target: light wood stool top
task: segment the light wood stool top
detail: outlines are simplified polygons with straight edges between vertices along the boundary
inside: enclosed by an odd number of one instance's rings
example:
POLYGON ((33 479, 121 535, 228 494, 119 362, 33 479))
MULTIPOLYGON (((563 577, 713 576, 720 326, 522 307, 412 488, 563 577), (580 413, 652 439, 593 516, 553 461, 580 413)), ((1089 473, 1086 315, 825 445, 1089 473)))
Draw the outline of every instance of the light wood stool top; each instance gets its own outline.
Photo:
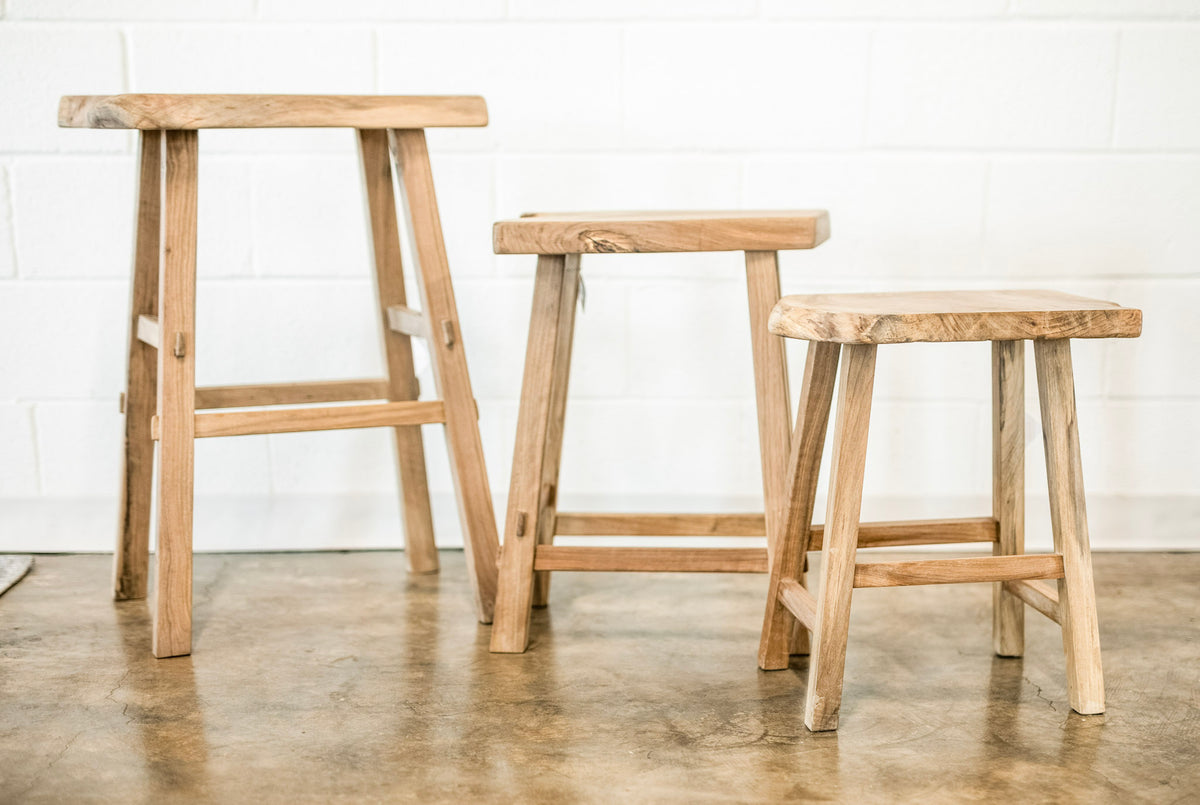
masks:
POLYGON ((64 96, 60 101, 58 125, 62 127, 110 129, 185 130, 232 128, 311 128, 406 129, 486 126, 488 121, 485 100, 477 96, 370 96, 346 95, 180 94, 122 94, 105 96, 64 96))
POLYGON ((1032 339, 1096 338, 1131 338, 1140 335, 1142 311, 1109 302, 1046 289, 797 295, 782 297, 768 321, 772 334, 812 341, 852 344, 872 344, 920 342, 998 341, 1032 339))
POLYGON ((496 222, 493 231, 494 252, 498 254, 544 254, 701 252, 724 251, 772 251, 813 248, 828 239, 830 230, 828 214, 822 210, 805 211, 750 211, 692 212, 686 211, 543 213, 527 214, 518 219, 496 222))

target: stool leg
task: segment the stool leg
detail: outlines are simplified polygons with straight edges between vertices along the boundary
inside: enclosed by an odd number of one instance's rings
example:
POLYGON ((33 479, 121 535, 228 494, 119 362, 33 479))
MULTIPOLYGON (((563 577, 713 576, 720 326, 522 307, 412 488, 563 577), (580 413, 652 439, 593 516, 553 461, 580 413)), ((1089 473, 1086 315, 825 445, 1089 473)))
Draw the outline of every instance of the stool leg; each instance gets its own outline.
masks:
POLYGON ((475 597, 479 622, 491 623, 496 593, 499 542, 478 424, 478 410, 472 391, 443 238, 424 131, 414 130, 389 130, 390 143, 399 175, 405 215, 417 264, 416 275, 422 298, 422 307, 430 328, 429 346, 437 391, 444 404, 446 417, 445 431, 462 527, 469 576, 475 597))
POLYGON ((125 431, 122 458, 118 537, 114 558, 114 598, 118 600, 146 598, 147 587, 154 465, 154 445, 150 428, 156 405, 157 354, 154 348, 137 338, 137 324, 139 315, 157 315, 160 246, 162 161, 162 131, 140 131, 139 142, 140 160, 136 216, 136 235, 131 288, 129 343, 126 388, 123 410, 125 431))
POLYGON ((505 536, 500 559, 500 583, 490 647, 493 653, 522 653, 527 646, 533 592, 534 562, 544 500, 542 482, 551 428, 552 408, 556 385, 556 356, 560 355, 559 337, 569 337, 567 329, 558 325, 562 311, 574 304, 576 283, 567 281, 567 257, 562 255, 539 256, 534 291, 505 528, 505 536))
POLYGON ((876 350, 875 344, 856 344, 845 346, 841 371, 827 516, 825 525, 820 587, 817 597, 817 624, 811 656, 804 722, 812 732, 837 729, 841 698, 854 575, 876 350))
MULTIPOLYGON (((993 548, 994 556, 1024 554, 1024 375, 1025 371, 1023 341, 997 341, 992 343, 993 467, 993 516, 998 522, 998 539, 993 548)), ((1000 582, 993 585, 993 646, 996 654, 1003 657, 1021 657, 1024 649, 1024 604, 1020 599, 1004 590, 1000 582)))
POLYGON ((1064 577, 1058 581, 1062 630, 1068 677, 1068 691, 1071 707, 1081 714, 1100 714, 1105 708, 1101 657, 1077 424, 1072 365, 1069 340, 1034 341, 1055 551, 1063 556, 1064 577))
POLYGON ((778 549, 787 509, 786 472, 790 448, 790 413, 789 388, 784 339, 770 333, 767 326, 769 315, 781 294, 777 252, 752 251, 745 254, 758 425, 769 558, 778 549))
MULTIPOLYGON (((784 339, 771 334, 768 329, 768 319, 781 294, 777 251, 747 251, 745 255, 748 297, 750 310, 751 339, 756 391, 756 400, 769 562, 780 544, 787 514, 787 467, 790 448, 790 413, 789 386, 784 339)), ((793 627, 792 653, 808 654, 808 635, 806 630, 793 627)))
POLYGON ((158 537, 153 653, 157 658, 185 655, 191 652, 193 469, 195 421, 194 396, 196 238, 198 137, 196 131, 166 131, 165 135, 165 171, 163 209, 163 245, 159 292, 160 347, 158 351, 158 410, 160 439, 158 537))
MULTIPOLYGON (((556 348, 553 361, 551 395, 548 415, 546 441, 543 458, 536 537, 539 545, 553 544, 557 503, 558 478, 560 469, 570 365, 580 278, 580 255, 567 255, 565 259, 556 337, 556 348)), ((535 571, 531 606, 544 608, 548 603, 551 576, 549 571, 535 571)))
POLYGON ((808 634, 778 597, 783 579, 793 579, 803 584, 804 564, 810 538, 817 483, 836 376, 840 346, 834 343, 809 342, 795 430, 791 437, 791 451, 786 472, 785 522, 781 540, 770 558, 770 577, 767 606, 759 650, 759 667, 765 670, 781 670, 788 667, 789 654, 800 653, 793 642, 789 651, 789 640, 795 634, 802 635, 807 645, 808 634))
MULTIPOLYGON (((411 336, 391 330, 388 321, 388 306, 407 305, 387 135, 384 130, 358 130, 358 137, 374 256, 374 269, 389 381, 389 401, 416 400, 419 395, 413 360, 411 336)), ((405 548, 408 570, 415 573, 433 573, 439 570, 439 562, 434 536, 422 435, 420 426, 401 426, 393 429, 405 530, 405 548)))

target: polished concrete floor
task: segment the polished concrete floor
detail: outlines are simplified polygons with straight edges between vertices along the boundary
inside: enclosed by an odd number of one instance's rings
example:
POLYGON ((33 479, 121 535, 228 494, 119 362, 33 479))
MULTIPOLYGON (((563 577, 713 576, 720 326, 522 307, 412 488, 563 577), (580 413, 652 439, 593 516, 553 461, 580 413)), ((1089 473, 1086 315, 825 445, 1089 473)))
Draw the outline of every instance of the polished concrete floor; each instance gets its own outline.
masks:
POLYGON ((1095 558, 1109 707, 1104 716, 1082 717, 1068 711, 1060 640, 1053 624, 1030 611, 1025 660, 995 660, 990 651, 990 590, 982 585, 859 591, 855 599, 840 732, 813 735, 801 723, 807 659, 798 657, 789 671, 762 673, 754 667, 764 581, 757 576, 558 574, 548 610, 535 612, 532 650, 521 656, 493 656, 487 652, 488 630, 473 621, 461 553, 444 553, 441 576, 406 577, 400 553, 203 555, 196 558, 196 635, 192 657, 157 661, 150 656, 147 604, 108 601, 109 556, 42 556, 29 576, 0 599, 0 802, 755 802, 816 800, 854 802, 1200 802, 1200 554, 1099 555, 1095 558))

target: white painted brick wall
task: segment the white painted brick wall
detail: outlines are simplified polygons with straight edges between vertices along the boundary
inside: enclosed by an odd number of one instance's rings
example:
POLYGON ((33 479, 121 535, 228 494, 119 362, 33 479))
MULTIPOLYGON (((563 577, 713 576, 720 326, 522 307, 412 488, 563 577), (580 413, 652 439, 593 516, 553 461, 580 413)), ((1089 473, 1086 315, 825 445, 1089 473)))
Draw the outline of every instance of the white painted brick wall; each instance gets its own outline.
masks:
POLYGON ((965 26, 891 26, 876 31, 871 56, 871 85, 867 128, 869 144, 888 147, 929 148, 1099 148, 1110 142, 1118 34, 1111 28, 1064 26, 989 25, 965 26))
POLYGON ((622 29, 616 26, 587 24, 570 25, 533 23, 527 25, 458 23, 454 24, 377 26, 379 92, 401 94, 483 94, 489 102, 489 129, 434 132, 429 140, 440 147, 471 150, 498 149, 505 153, 535 153, 586 149, 611 150, 619 149, 623 114, 620 77, 622 29))
MULTIPOLYGON (((504 510, 535 259, 491 255, 490 222, 534 209, 828 207, 835 237, 815 252, 782 255, 785 292, 1051 286, 1144 307, 1145 337, 1135 342, 1078 343, 1074 355, 1094 542, 1103 547, 1200 547, 1200 226, 1200 0, 925 0, 901 4, 876 0, 613 0, 609 2, 297 0, 10 0, 0 3, 0 522, 0 550, 108 549, 115 515, 135 144, 129 133, 57 130, 54 119, 60 94, 127 92, 479 93, 489 100, 489 128, 430 132, 435 173, 497 511, 504 510)), ((579 317, 562 479, 564 505, 586 507, 751 508, 760 487, 743 270, 735 254, 585 257, 587 308, 579 317)), ((365 376, 381 372, 354 137, 347 131, 204 132, 200 198, 198 380, 206 384, 365 376)), ((399 543, 395 470, 385 430, 204 440, 197 444, 197 546, 202 549, 380 547, 399 543)), ((867 476, 867 516, 971 515, 987 505, 990 377, 986 345, 882 348, 867 476)), ((1032 366, 1028 369, 1030 545, 1045 545, 1044 477, 1032 366)), ((437 527, 446 545, 458 540, 441 429, 425 428, 437 527)), ((433 394, 427 356, 417 355, 423 389, 433 394)), ((790 373, 799 378, 804 354, 792 348, 790 373)))
POLYGON ((866 27, 818 26, 774 23, 769 25, 697 25, 657 24, 627 28, 625 39, 625 60, 623 73, 626 146, 662 150, 708 149, 738 153, 811 147, 846 149, 861 144, 869 62, 869 31, 866 27))

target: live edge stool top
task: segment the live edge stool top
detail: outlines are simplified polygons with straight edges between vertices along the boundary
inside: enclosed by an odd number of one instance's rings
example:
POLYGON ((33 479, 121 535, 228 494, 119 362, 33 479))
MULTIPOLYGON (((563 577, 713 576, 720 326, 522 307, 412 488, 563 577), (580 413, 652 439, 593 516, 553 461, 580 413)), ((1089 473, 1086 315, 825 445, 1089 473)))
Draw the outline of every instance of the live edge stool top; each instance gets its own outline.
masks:
POLYGON ((442 127, 480 127, 488 124, 486 104, 481 96, 378 96, 332 95, 200 94, 122 94, 105 96, 64 96, 60 102, 58 121, 60 127, 113 129, 186 130, 237 128, 316 128, 413 129, 442 127))
POLYGON ((813 248, 830 238, 829 214, 822 210, 806 211, 689 211, 546 213, 529 213, 518 219, 497 222, 493 229, 493 246, 496 254, 539 254, 546 255, 616 253, 712 252, 719 251, 775 251, 813 248))
POLYGON ((790 295, 782 298, 770 316, 769 327, 773 334, 806 340, 850 344, 987 341, 1078 338, 1135 338, 1141 333, 1142 311, 1113 303, 1050 290, 989 290, 985 291, 959 291, 790 295))

